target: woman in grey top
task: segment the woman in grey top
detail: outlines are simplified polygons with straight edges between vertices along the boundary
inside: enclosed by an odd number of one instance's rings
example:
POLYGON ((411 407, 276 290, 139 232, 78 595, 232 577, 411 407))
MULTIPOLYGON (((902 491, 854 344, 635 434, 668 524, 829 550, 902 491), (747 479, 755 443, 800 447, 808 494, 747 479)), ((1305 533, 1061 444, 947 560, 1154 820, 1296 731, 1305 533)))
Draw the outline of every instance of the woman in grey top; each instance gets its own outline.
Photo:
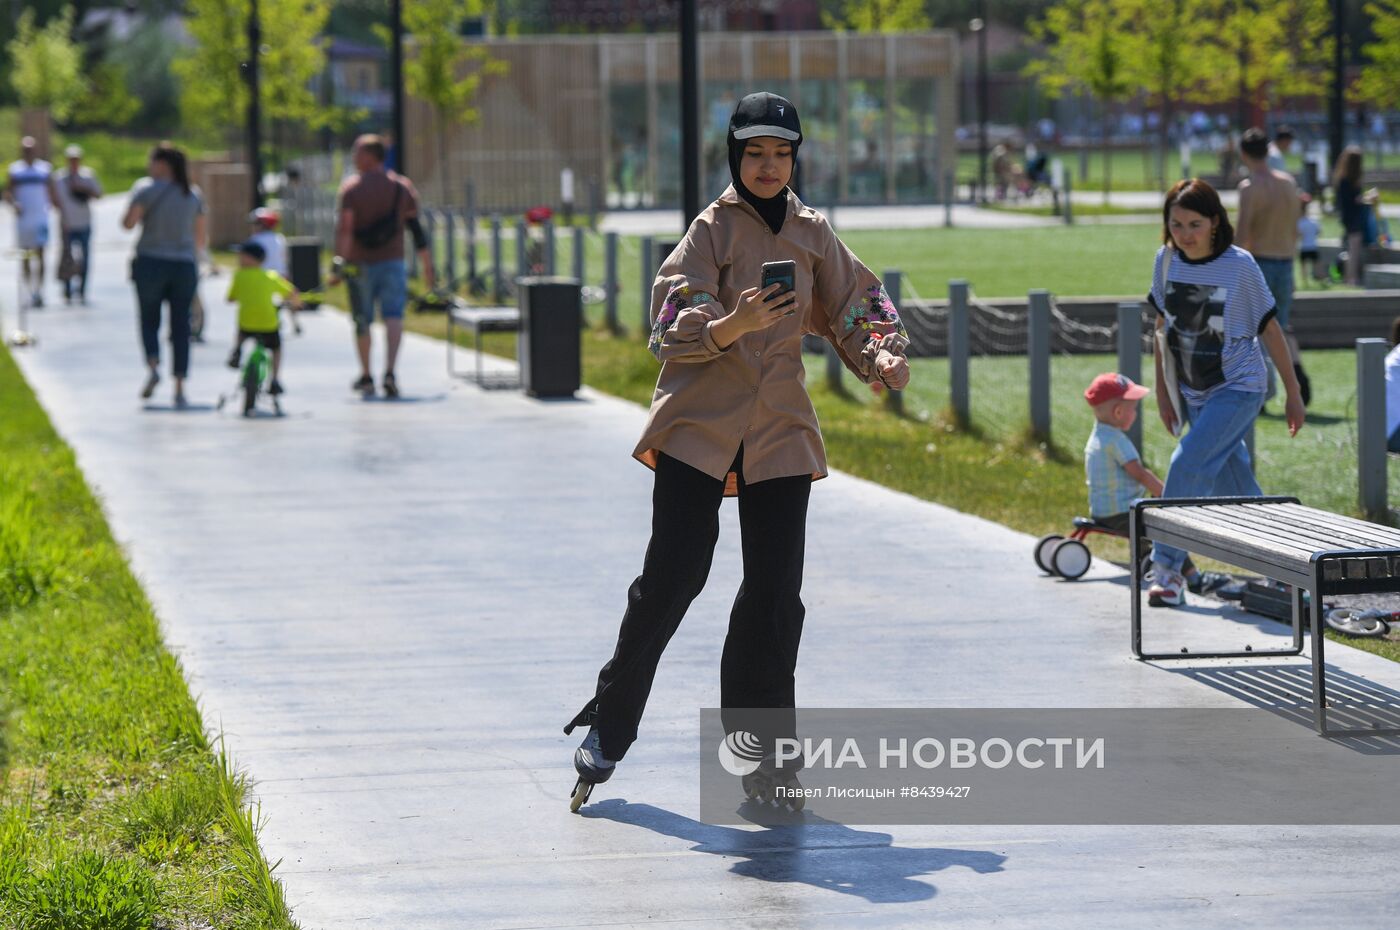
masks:
POLYGON ((190 336, 190 310, 197 286, 197 256, 207 245, 206 208, 200 191, 189 184, 185 154, 166 141, 152 151, 148 165, 148 177, 138 181, 132 188, 130 203, 122 224, 127 230, 142 225, 132 265, 132 279, 135 284, 139 306, 142 338, 149 374, 140 396, 150 398, 159 380, 159 333, 162 304, 169 303, 174 382, 174 403, 178 408, 187 405, 182 386, 188 371, 190 336))

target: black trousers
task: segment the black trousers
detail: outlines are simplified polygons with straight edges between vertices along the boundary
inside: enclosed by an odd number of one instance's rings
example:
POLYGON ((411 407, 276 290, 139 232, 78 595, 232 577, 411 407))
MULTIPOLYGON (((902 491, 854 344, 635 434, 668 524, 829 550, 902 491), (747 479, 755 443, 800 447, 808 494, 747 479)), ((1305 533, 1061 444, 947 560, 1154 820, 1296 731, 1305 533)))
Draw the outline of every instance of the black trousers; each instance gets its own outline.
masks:
MULTIPOLYGON (((604 756, 620 761, 634 740, 662 653, 690 605, 706 584, 719 531, 718 513, 725 484, 676 459, 660 453, 655 473, 652 531, 641 575, 632 583, 614 654, 600 671, 595 695, 565 728, 567 734, 576 726, 597 725, 604 756)), ((779 478, 748 485, 742 477, 742 446, 732 468, 738 477, 738 500, 744 573, 732 610, 721 663, 721 708, 793 708, 795 669, 805 610, 800 598, 804 558, 806 516, 811 484, 810 475, 779 478)), ((790 713, 785 724, 780 729, 792 732, 790 713)))

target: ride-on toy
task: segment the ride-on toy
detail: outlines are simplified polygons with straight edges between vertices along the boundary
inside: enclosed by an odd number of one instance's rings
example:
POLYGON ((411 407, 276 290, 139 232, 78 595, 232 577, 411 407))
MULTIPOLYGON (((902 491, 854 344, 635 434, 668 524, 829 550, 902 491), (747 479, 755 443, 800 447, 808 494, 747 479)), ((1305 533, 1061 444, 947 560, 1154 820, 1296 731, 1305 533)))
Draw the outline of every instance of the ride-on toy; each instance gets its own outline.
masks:
POLYGON ((1098 534, 1127 539, 1127 533, 1100 523, 1089 517, 1075 516, 1073 520, 1074 529, 1068 537, 1058 534, 1047 535, 1038 540, 1033 551, 1034 562, 1043 573, 1060 576, 1067 580, 1076 580, 1084 575, 1092 563, 1091 553, 1084 541, 1089 535, 1098 534))

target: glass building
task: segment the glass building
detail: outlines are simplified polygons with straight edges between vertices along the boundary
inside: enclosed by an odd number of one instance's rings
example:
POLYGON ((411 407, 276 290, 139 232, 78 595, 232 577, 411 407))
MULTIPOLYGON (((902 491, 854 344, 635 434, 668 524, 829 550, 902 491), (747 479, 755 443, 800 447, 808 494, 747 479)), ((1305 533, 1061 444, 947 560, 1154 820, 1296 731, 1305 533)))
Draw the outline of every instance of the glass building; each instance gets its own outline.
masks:
MULTIPOLYGON (((561 169, 575 172, 578 207, 677 208, 681 198, 679 51, 675 34, 485 39, 491 57, 505 64, 504 73, 486 79, 477 98, 478 120, 439 127, 435 112, 422 101, 410 99, 406 114, 410 173, 428 198, 438 203, 464 204, 468 181, 478 209, 508 211, 559 202, 561 169)), ((746 93, 766 89, 789 97, 802 113, 805 140, 800 152, 799 193, 814 205, 928 203, 942 198, 942 178, 955 164, 957 48, 953 32, 872 35, 822 32, 704 34, 700 40, 704 193, 716 197, 729 182, 725 145, 728 118, 737 100, 746 93)))

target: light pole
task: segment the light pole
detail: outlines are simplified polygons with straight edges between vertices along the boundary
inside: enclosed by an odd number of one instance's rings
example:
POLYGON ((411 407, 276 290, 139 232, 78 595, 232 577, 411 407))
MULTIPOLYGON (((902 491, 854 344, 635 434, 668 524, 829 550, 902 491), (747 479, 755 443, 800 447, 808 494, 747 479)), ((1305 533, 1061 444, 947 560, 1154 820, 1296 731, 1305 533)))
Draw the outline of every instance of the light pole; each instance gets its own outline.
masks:
POLYGON ((260 93, 259 72, 259 59, 261 47, 261 38, 258 8, 258 0, 251 0, 247 26, 248 58, 245 69, 245 75, 248 83, 249 99, 246 116, 247 120, 247 134, 248 158, 251 177, 251 191, 252 209, 263 206, 262 181, 260 93))
MULTIPOLYGON (((986 25, 985 16, 980 16, 970 21, 969 28, 977 37, 978 60, 977 69, 978 144, 979 152, 978 189, 978 201, 986 203, 988 155, 987 134, 987 125, 988 91, 986 25)), ((979 0, 978 12, 985 14, 985 0, 979 0)))
POLYGON ((686 229, 700 212, 701 205, 698 41, 698 25, 697 0, 681 0, 680 43, 681 89, 683 197, 683 223, 686 229))
POLYGON ((1332 0, 1334 49, 1332 79, 1329 97, 1329 167, 1336 164, 1345 145, 1345 116, 1344 101, 1345 71, 1345 0, 1332 0))
POLYGON ((401 175, 407 175, 406 150, 406 140, 404 134, 403 69, 403 43, 402 4, 401 0, 392 0, 390 9, 391 17, 390 29, 391 33, 390 64, 393 107, 392 126, 395 158, 393 169, 401 175))

